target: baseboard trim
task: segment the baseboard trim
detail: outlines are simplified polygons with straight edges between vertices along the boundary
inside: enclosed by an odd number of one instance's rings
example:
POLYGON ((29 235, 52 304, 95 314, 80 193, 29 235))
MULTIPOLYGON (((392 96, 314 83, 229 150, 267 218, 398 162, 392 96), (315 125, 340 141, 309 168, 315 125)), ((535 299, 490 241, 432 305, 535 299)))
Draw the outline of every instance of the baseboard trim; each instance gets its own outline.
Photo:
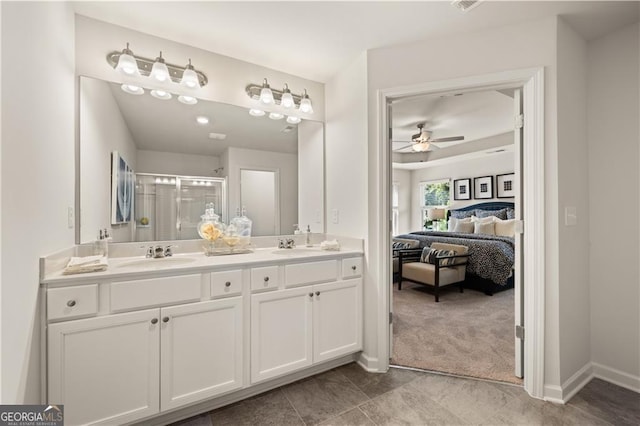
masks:
POLYGON ((610 367, 594 362, 592 363, 593 375, 595 377, 630 390, 635 392, 640 393, 640 377, 632 375, 610 367))
POLYGON ((552 385, 544 385, 544 395, 543 400, 557 404, 566 404, 562 397, 562 389, 560 386, 552 385))
POLYGON ((361 353, 356 362, 364 369, 368 372, 373 373, 383 373, 387 371, 381 371, 378 358, 370 357, 365 354, 366 353, 361 353))
POLYGON ((577 393, 592 380, 594 376, 593 371, 592 363, 590 362, 586 364, 562 384, 562 400, 566 403, 577 393))

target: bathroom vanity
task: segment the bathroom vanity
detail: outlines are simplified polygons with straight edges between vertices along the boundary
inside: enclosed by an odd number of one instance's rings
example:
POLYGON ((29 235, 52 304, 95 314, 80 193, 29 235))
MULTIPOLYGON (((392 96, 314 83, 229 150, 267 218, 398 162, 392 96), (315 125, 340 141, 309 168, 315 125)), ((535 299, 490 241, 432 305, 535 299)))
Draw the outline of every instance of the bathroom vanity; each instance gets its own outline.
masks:
POLYGON ((260 248, 249 254, 207 257, 200 253, 185 253, 162 259, 147 259, 141 256, 110 258, 108 271, 66 276, 52 266, 45 266, 41 281, 43 341, 47 348, 43 363, 47 403, 64 404, 66 424, 121 424, 139 421, 172 420, 197 412, 199 407, 210 409, 353 360, 362 347, 362 312, 363 262, 361 243, 338 251, 323 251, 316 248, 260 248))

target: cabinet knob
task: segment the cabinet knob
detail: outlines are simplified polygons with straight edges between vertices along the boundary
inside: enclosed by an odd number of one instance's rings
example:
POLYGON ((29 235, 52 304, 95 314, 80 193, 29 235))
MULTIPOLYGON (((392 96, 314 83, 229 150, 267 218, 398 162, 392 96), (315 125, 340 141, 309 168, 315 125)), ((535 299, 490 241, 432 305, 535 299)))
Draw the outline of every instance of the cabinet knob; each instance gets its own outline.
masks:
POLYGON ((70 307, 74 307, 76 305, 76 301, 74 300, 70 300, 67 302, 67 306, 70 307))
POLYGON ((162 321, 165 323, 169 322, 170 318, 168 317, 163 317, 162 321))
POLYGON ((313 297, 313 292, 310 292, 309 295, 309 297, 313 297))
POLYGON ((229 281, 228 280, 225 284, 225 287, 229 287, 231 286, 231 282, 229 281))
POLYGON ((269 276, 265 276, 264 278, 264 282, 268 282, 269 280, 269 276))
POLYGON ((158 319, 156 318, 154 318, 151 320, 151 324, 156 324, 158 323, 158 319))
POLYGON ((316 296, 319 296, 320 294, 319 290, 318 292, 317 290, 315 293, 316 296))
POLYGON ((357 268, 354 264, 351 268, 354 272, 357 268))

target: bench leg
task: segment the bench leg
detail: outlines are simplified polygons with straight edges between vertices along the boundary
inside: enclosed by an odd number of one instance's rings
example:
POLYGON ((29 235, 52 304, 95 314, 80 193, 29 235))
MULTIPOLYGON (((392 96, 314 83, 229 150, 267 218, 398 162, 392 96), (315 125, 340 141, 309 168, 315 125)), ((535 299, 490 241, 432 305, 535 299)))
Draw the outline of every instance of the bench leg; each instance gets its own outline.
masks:
POLYGON ((439 287, 437 284, 434 288, 435 302, 438 303, 439 301, 439 287))

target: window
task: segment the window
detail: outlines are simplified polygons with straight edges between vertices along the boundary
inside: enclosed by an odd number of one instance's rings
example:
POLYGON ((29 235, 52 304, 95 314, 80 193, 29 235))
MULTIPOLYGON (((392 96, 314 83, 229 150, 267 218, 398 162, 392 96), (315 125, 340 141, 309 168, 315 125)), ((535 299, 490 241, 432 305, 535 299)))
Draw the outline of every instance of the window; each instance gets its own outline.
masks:
POLYGON ((392 235, 399 235, 399 223, 398 225, 399 217, 399 187, 397 183, 393 183, 392 186, 392 235))
POLYGON ((448 208, 450 201, 450 179, 444 179, 442 180, 438 180, 423 182, 421 182, 419 188, 420 192, 421 212, 422 223, 426 226, 427 220, 427 210, 433 208, 439 207, 440 208, 448 208))

